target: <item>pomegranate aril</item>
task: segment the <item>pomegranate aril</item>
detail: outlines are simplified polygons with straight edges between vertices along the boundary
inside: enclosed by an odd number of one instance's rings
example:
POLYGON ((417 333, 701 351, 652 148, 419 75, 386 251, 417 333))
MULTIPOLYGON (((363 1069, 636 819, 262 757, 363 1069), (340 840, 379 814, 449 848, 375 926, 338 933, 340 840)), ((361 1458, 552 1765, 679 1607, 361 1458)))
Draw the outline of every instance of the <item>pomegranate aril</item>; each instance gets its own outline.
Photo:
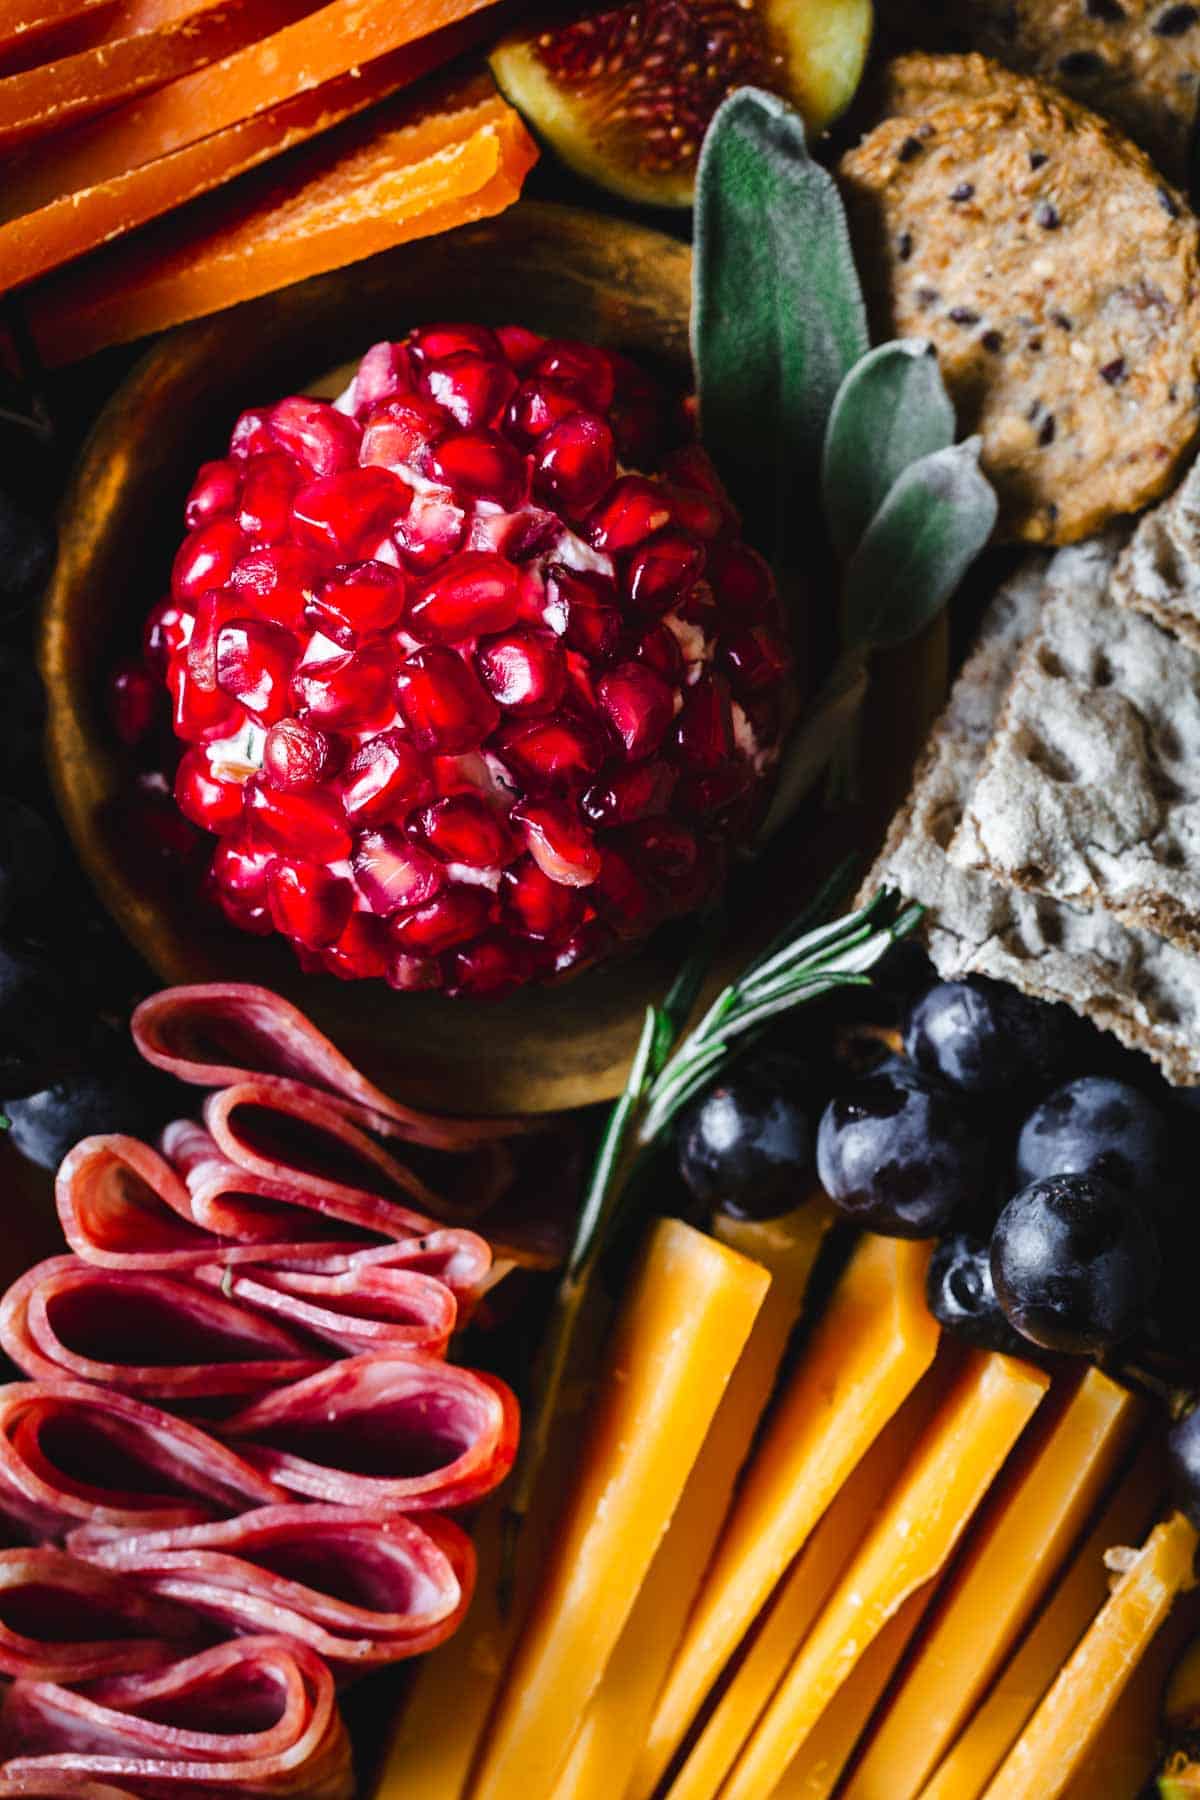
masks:
POLYGON ((226 458, 202 464, 193 483, 185 505, 185 523, 189 529, 195 529, 218 518, 231 515, 236 510, 241 486, 241 470, 226 458))
POLYGON ((306 609, 306 623, 346 648, 353 648, 358 638, 389 629, 399 621, 405 602, 405 578, 400 570, 378 561, 372 560, 339 568, 322 586, 318 598, 306 609))
MULTIPOLYGON (((470 521, 466 544, 467 549, 496 553, 515 563, 526 562, 545 551, 556 542, 562 530, 561 522, 556 514, 533 506, 523 506, 514 513, 475 512, 470 521)), ((539 617, 539 607, 534 606, 529 610, 530 616, 539 617)))
POLYGON ((562 801, 546 799, 537 801, 522 800, 513 810, 510 816, 514 825, 522 832, 529 852, 540 869, 551 881, 574 887, 588 886, 595 880, 601 866, 601 855, 590 832, 574 809, 562 801))
POLYGON ((674 530, 663 532, 638 549, 630 560, 625 576, 625 591, 632 603, 645 613, 660 614, 669 611, 699 578, 705 566, 706 554, 703 544, 688 532, 674 530))
POLYGON ((577 388, 591 408, 600 413, 607 412, 614 398, 615 384, 613 361, 605 351, 595 346, 575 341, 557 340, 546 345, 534 366, 536 372, 577 388))
POLYGON ((455 650, 435 644, 414 652, 400 663, 395 680, 397 704, 418 748, 452 754, 476 748, 495 729, 500 717, 499 710, 470 666, 455 650))
POLYGON ((269 784, 282 791, 301 791, 316 786, 331 773, 336 759, 333 746, 328 736, 306 720, 287 716, 273 724, 267 733, 263 753, 263 776, 269 784))
POLYGON ((228 833, 240 822, 243 808, 243 789, 240 783, 220 780, 215 776, 204 751, 197 746, 185 751, 177 769, 174 790, 176 802, 184 816, 197 826, 217 835, 228 833))
POLYGON ((274 847, 305 860, 326 864, 342 861, 351 854, 352 840, 339 802, 322 788, 312 791, 285 791, 274 788, 258 778, 248 783, 245 792, 245 819, 255 834, 274 847))
POLYGON ((451 955, 449 986, 452 993, 467 994, 477 997, 498 997, 527 983, 535 973, 536 963, 531 946, 506 934, 495 932, 479 938, 451 955))
POLYGON ((506 424, 509 431, 527 441, 539 440, 557 424, 578 414, 585 405, 585 400, 578 390, 544 376, 537 376, 520 383, 507 408, 506 424))
POLYGON ((391 687, 397 655, 385 641, 375 641, 354 652, 340 651, 299 663, 291 680, 291 698, 297 708, 303 708, 317 725, 338 729, 381 727, 393 713, 391 687))
POLYGON ((705 674, 688 692, 674 734, 679 754, 685 763, 694 770, 707 771, 720 767, 732 754, 732 722, 728 687, 724 678, 705 674))
POLYGON ((274 927, 293 940, 309 948, 324 948, 339 938, 350 918, 354 897, 353 885, 347 879, 336 877, 318 864, 279 858, 272 865, 268 878, 268 901, 274 927))
POLYGON ((565 688, 566 668, 561 651, 550 634, 518 629, 484 640, 476 651, 476 664, 484 684, 496 702, 506 710, 529 714, 551 711, 558 703, 565 688))
POLYGON ((678 909, 689 908, 700 900, 703 871, 698 840, 694 831, 679 821, 665 815, 640 821, 624 829, 619 835, 622 848, 640 868, 645 870, 650 880, 667 894, 678 909))
POLYGON ((642 637, 635 650, 635 660, 653 669, 671 685, 676 685, 682 680, 685 667, 683 653, 678 640, 669 627, 664 624, 654 627, 642 637))
POLYGON ((408 840, 398 830, 384 827, 362 831, 356 836, 351 860, 359 890, 374 913, 385 917, 400 910, 420 906, 431 900, 446 882, 445 870, 437 857, 408 840))
POLYGON ((528 475, 524 458, 498 434, 487 430, 454 433, 439 443, 430 459, 430 474, 459 494, 465 493, 476 500, 489 500, 511 511, 527 497, 528 475))
POLYGON ((613 930, 597 917, 586 921, 567 939, 556 946, 553 966, 555 977, 562 978, 577 975, 612 954, 617 946, 617 937, 613 930))
POLYGON ((395 916, 389 920, 389 934, 396 943, 408 950, 434 955, 463 943, 483 932, 491 922, 496 904, 489 890, 451 882, 425 905, 395 916))
POLYGON ((598 572, 572 570, 562 564, 550 563, 545 571, 545 620, 571 647, 600 662, 614 652, 621 638, 622 622, 615 583, 598 572))
POLYGON ((347 399, 352 414, 361 421, 384 402, 411 386, 411 368, 406 346, 402 343, 385 341, 373 345, 366 353, 359 365, 347 399))
POLYGON ((429 764, 399 729, 391 728, 361 744, 347 763, 342 785, 342 803, 348 817, 357 825, 372 824, 405 817, 414 807, 429 799, 433 791, 433 782, 429 764))
POLYGON ((776 622, 779 607, 770 568, 759 554, 743 543, 723 543, 710 549, 707 572, 723 619, 733 626, 776 622))
POLYGON ((227 737, 236 732, 244 719, 241 708, 218 688, 199 684, 190 676, 186 652, 181 652, 171 660, 167 675, 167 684, 172 706, 172 728, 177 736, 189 742, 202 743, 227 737))
POLYGON ((678 405, 672 405, 658 385, 628 358, 616 352, 610 353, 615 379, 615 392, 609 415, 621 460, 630 465, 644 467, 656 465, 664 441, 680 424, 678 405))
POLYGON ((174 652, 184 646, 194 624, 194 611, 183 606, 171 596, 167 596, 151 611, 143 631, 142 646, 146 662, 160 679, 165 679, 169 659, 174 652))
POLYGON ((277 858, 275 850, 250 844, 228 836, 216 847, 210 867, 210 876, 222 892, 248 906, 260 907, 266 905, 269 872, 277 858))
POLYGON ((576 929, 583 916, 585 901, 579 889, 550 878, 531 856, 526 856, 504 874, 501 891, 503 903, 513 927, 533 937, 558 941, 567 937, 576 929))
POLYGON ((359 425, 326 402, 295 395, 279 402, 269 415, 269 431, 277 443, 316 479, 331 476, 357 463, 362 433, 359 425))
POLYGON ((612 433, 606 422, 595 414, 581 411, 553 426, 537 443, 534 465, 534 487, 541 496, 560 507, 570 516, 581 516, 600 500, 616 477, 616 454, 612 433))
POLYGON ((787 647, 765 625, 755 625, 726 637, 723 648, 723 658, 730 672, 733 688, 740 694, 757 694, 778 685, 788 671, 790 659, 787 647))
POLYGON ((512 771, 519 781, 533 787, 566 785, 587 780, 598 771, 610 753, 612 747, 606 731, 597 722, 572 714, 558 714, 550 717, 504 727, 494 739, 495 751, 501 762, 512 771))
POLYGON ((194 607, 207 591, 225 586, 246 546, 238 524, 232 519, 220 518, 189 533, 174 560, 171 583, 172 594, 179 601, 194 607))
POLYGON ((433 401, 426 396, 411 394, 386 403, 371 414, 363 435, 359 459, 363 467, 378 466, 391 471, 413 470, 421 474, 427 474, 432 450, 451 427, 446 413, 433 401))
POLYGON ((290 458, 281 453, 258 457, 248 469, 242 484, 240 505, 237 516, 239 526, 249 543, 255 546, 271 545, 285 538, 290 530, 292 501, 304 478, 290 458))
POLYGON ((507 325, 496 329, 495 334, 503 354, 512 367, 520 372, 531 366, 544 347, 546 339, 541 335, 521 325, 507 325))
POLYGON ((118 665, 109 680, 109 712, 118 737, 125 746, 132 747, 146 738, 156 721, 163 699, 161 682, 144 661, 129 659, 118 665))
POLYGON ((406 622, 412 634, 423 641, 454 643, 486 633, 503 631, 516 622, 520 604, 520 584, 517 572, 502 556, 482 551, 464 551, 443 564, 422 588, 409 607, 406 622))
POLYGON ((673 449, 665 456, 662 463, 662 474, 679 487, 694 490, 717 502, 725 511, 733 512, 728 495, 712 459, 700 443, 692 442, 673 449))
POLYGON ((753 768, 743 759, 736 759, 708 772, 685 774, 676 791, 677 809, 696 818, 709 819, 741 801, 754 784, 753 768))
POLYGON ((252 935, 269 936, 276 929, 267 903, 248 900, 220 888, 210 881, 205 886, 206 897, 214 901, 226 920, 239 931, 252 935))
POLYGON ((251 610, 296 633, 304 630, 306 609, 314 599, 328 567, 328 559, 293 543, 281 543, 243 556, 233 571, 229 584, 239 596, 239 611, 244 612, 249 602, 251 610))
POLYGON ((505 362, 465 351, 452 355, 438 362, 425 364, 420 380, 421 390, 454 419, 463 430, 492 426, 496 424, 516 386, 516 378, 505 362))
POLYGON ((702 540, 711 541, 719 536, 728 522, 728 514, 720 504, 703 493, 671 484, 668 489, 673 517, 678 524, 702 540))
POLYGON ((396 475, 385 468, 362 468, 348 471, 310 483, 297 494, 292 507, 293 528, 301 539, 343 558, 354 555, 372 530, 376 536, 408 511, 412 490, 396 475))
POLYGON ((434 958, 399 952, 392 955, 388 962, 386 977, 389 986, 398 991, 427 991, 439 989, 443 984, 443 974, 440 963, 434 958))
POLYGON ((604 675, 598 683, 598 700, 612 728, 624 745, 626 756, 636 761, 651 755, 660 746, 674 715, 674 691, 667 681, 645 663, 625 662, 604 675))
POLYGON ((628 475, 619 478, 586 522, 586 536, 596 549, 610 553, 618 553, 633 549, 672 522, 673 514, 670 500, 661 486, 644 477, 628 475))
POLYGON ((677 781, 677 772, 667 763, 657 760, 615 770, 606 774, 584 793, 581 804, 586 815, 595 825, 608 826, 630 823, 666 810, 677 781))
POLYGON ((458 507, 449 495, 435 492, 415 495, 407 515, 393 527, 392 539, 400 556, 407 565, 418 572, 428 571, 440 565, 461 548, 466 534, 467 520, 465 511, 458 507))
POLYGON ((499 361, 503 354, 497 335, 487 327, 471 323, 439 322, 416 328, 407 339, 411 355, 418 364, 440 361, 457 354, 468 353, 499 361))
POLYGON ((657 921, 661 911, 659 902, 628 857, 610 845, 606 845, 603 851, 600 870, 589 894, 589 900, 594 903, 620 939, 631 940, 645 936, 657 921))
POLYGON ((234 426, 230 440, 230 455, 239 460, 273 452, 276 446, 269 427, 269 410, 250 409, 240 414, 234 426))
POLYGON ((292 671, 299 652, 298 642, 292 634, 267 622, 242 619, 223 625, 217 635, 217 685, 266 725, 285 717, 289 710, 289 687, 292 671))
POLYGON ((338 939, 323 955, 324 965, 328 971, 343 980, 385 978, 393 955, 387 939, 384 921, 362 912, 354 912, 338 939))
POLYGON ((519 845, 504 823, 481 796, 462 793, 445 799, 421 811, 417 823, 426 840, 445 861, 482 869, 496 869, 508 863, 519 853, 519 845))

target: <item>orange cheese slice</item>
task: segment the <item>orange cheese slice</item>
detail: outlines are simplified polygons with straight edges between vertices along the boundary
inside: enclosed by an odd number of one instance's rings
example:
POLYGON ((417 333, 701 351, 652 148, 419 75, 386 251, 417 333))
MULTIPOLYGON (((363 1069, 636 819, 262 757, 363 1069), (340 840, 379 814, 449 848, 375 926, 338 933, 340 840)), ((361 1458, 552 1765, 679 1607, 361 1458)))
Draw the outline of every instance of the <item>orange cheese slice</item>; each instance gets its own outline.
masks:
POLYGON ((989 1502, 923 1636, 921 1646, 846 1789, 846 1800, 912 1800, 961 1728, 1068 1555, 1128 1451, 1145 1409, 1128 1391, 1093 1368, 1063 1398, 1060 1413, 1047 1417, 989 1502))
POLYGON ((1198 1533, 1180 1513, 1154 1529, 1053 1684, 986 1791, 986 1800, 1058 1800, 1077 1774, 1178 1595, 1191 1584, 1198 1533))
POLYGON ((909 1596, 942 1571, 961 1536, 1049 1386, 1048 1377, 1032 1367, 999 1355, 973 1355, 917 1446, 898 1488, 834 1591, 792 1663, 724 1789, 723 1800, 760 1800, 770 1794, 865 1650, 909 1596))
POLYGON ((526 1628, 513 1658, 473 1792, 475 1800, 552 1800, 585 1709, 591 1703, 657 1551, 661 1545, 770 1283, 765 1269, 676 1220, 657 1224, 613 1335, 579 1465, 526 1628))
POLYGON ((706 1698, 799 1550, 849 1475, 933 1362, 939 1332, 924 1303, 928 1245, 867 1236, 857 1247, 783 1392, 737 1497, 656 1708, 633 1794, 651 1792, 677 1751, 706 1698))

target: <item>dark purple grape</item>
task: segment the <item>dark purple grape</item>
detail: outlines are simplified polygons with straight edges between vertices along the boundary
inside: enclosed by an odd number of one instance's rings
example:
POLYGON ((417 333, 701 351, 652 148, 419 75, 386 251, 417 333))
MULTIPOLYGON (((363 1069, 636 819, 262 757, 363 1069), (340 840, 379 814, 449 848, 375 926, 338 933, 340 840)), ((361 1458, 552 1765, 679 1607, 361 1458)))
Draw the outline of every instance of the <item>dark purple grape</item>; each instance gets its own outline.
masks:
POLYGON ((1063 1174, 1034 1182, 1012 1197, 999 1215, 991 1240, 990 1267, 997 1297, 1012 1326, 1024 1336, 1047 1349, 1078 1354, 1101 1352, 1127 1339, 1145 1323, 1159 1278, 1160 1256, 1155 1232, 1145 1207, 1136 1196, 1095 1174, 1063 1174))
POLYGON ((1195 1526, 1200 1530, 1200 1405, 1183 1416, 1171 1429, 1167 1437, 1168 1458, 1172 1487, 1177 1504, 1195 1526))
POLYGON ((717 1207, 741 1217, 771 1217, 790 1210, 806 1199, 814 1181, 814 1113, 809 1062, 801 1058, 770 1051, 735 1064, 727 1076, 682 1112, 675 1127, 680 1174, 695 1197, 708 1208, 717 1207))
POLYGON ((1060 1173, 1098 1173, 1119 1186, 1147 1193, 1163 1188, 1171 1177, 1169 1129, 1163 1113, 1143 1092, 1113 1077, 1092 1075, 1071 1081, 1044 1099, 1027 1118, 1019 1134, 1016 1165, 1019 1186, 1060 1173))
POLYGON ((1063 1073, 1071 1056, 1076 1024, 1067 1009, 1038 1002, 1001 983, 974 976, 962 981, 939 982, 914 1003, 905 1026, 905 1048, 919 1068, 972 1095, 1001 1094, 1052 1080, 1063 1073))
POLYGON ((817 1163, 821 1186, 840 1209, 857 1222, 886 1235, 919 1238, 941 1234, 957 1211, 974 1211, 991 1191, 990 1147, 985 1133, 979 1130, 955 1094, 899 1059, 892 1059, 836 1095, 823 1114, 818 1132, 817 1163))
POLYGON ((1014 1330, 999 1304, 993 1287, 987 1242, 959 1232, 943 1238, 934 1250, 927 1277, 926 1291, 930 1312, 946 1330, 975 1347, 1007 1354, 1028 1355, 1030 1343, 1014 1330))

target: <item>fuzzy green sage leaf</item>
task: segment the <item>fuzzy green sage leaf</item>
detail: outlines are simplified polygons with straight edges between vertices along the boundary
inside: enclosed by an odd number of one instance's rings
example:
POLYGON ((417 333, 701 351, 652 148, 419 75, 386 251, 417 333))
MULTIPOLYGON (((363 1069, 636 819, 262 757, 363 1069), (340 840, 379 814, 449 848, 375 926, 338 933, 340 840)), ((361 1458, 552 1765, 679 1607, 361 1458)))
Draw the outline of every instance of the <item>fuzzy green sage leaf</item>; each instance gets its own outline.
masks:
POLYGON ((692 337, 702 439, 741 509, 749 534, 786 565, 786 544, 812 503, 829 409, 846 374, 868 347, 866 314, 841 200, 831 175, 808 156, 801 116, 773 94, 749 87, 736 90, 719 108, 705 136, 697 176, 692 337))
POLYGON ((921 458, 902 473, 876 513, 846 566, 843 590, 845 643, 862 648, 883 648, 906 641, 936 617, 991 534, 997 514, 996 494, 979 468, 979 436, 921 458))
POLYGON ((946 392, 933 345, 922 339, 899 339, 869 351, 845 376, 834 400, 825 434, 822 469, 822 488, 825 513, 835 550, 847 562, 898 479, 911 464, 954 443, 955 411, 946 392))

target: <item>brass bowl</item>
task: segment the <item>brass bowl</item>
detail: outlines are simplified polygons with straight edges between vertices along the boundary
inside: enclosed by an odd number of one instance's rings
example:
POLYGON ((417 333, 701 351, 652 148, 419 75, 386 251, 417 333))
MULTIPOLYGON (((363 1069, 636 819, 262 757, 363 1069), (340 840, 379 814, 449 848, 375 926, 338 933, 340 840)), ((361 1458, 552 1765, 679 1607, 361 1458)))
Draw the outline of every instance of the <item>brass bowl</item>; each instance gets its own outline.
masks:
MULTIPOLYGON (((372 1078, 415 1102, 450 1111, 550 1111, 603 1100, 619 1091, 647 1000, 661 993, 673 974, 680 934, 667 929, 637 954, 558 988, 529 990, 488 1006, 302 974, 288 945, 215 924, 180 885, 165 882, 120 823, 133 772, 105 717, 104 680, 116 657, 136 645, 143 618, 168 584, 171 556, 181 534, 182 504, 197 464, 220 452, 239 410, 318 383, 321 373, 428 318, 465 316, 494 324, 517 319, 537 329, 627 349, 682 384, 687 380, 690 253, 685 245, 644 227, 569 208, 523 202, 498 218, 417 243, 172 332, 159 340, 109 401, 84 448, 64 509, 57 569, 45 603, 39 648, 49 707, 48 754, 64 819, 87 871, 117 922, 165 983, 247 979, 271 985, 303 1007, 372 1078)), ((818 854, 793 836, 786 860, 765 884, 782 904, 820 870, 818 854)), ((756 905, 737 933, 742 942, 770 928, 772 907, 756 905)), ((903 769, 912 746, 898 746, 890 729, 886 766, 903 769)), ((903 721, 912 717, 912 672, 899 676, 903 721)))

